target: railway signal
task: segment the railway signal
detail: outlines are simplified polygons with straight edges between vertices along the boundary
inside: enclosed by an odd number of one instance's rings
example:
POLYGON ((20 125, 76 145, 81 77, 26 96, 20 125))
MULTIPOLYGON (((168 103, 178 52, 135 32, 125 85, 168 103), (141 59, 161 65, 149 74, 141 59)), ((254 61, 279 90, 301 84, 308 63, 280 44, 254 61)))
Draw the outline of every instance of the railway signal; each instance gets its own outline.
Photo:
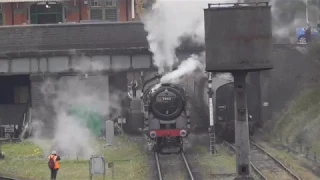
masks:
POLYGON ((216 142, 215 135, 216 137, 215 131, 214 120, 214 116, 213 107, 214 109, 213 103, 213 99, 212 97, 214 92, 212 90, 212 74, 210 71, 208 74, 208 100, 210 119, 209 135, 210 143, 209 141, 210 146, 209 148, 211 153, 214 154, 217 152, 215 144, 216 142))

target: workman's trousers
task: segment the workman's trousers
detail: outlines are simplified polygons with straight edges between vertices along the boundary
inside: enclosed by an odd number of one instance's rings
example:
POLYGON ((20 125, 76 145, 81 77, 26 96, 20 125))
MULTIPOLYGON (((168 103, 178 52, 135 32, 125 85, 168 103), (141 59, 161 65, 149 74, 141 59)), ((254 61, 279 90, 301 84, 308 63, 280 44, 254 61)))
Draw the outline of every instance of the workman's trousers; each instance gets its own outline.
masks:
POLYGON ((136 89, 132 89, 133 97, 136 97, 136 89))
POLYGON ((57 173, 59 169, 51 169, 51 180, 56 180, 57 173))

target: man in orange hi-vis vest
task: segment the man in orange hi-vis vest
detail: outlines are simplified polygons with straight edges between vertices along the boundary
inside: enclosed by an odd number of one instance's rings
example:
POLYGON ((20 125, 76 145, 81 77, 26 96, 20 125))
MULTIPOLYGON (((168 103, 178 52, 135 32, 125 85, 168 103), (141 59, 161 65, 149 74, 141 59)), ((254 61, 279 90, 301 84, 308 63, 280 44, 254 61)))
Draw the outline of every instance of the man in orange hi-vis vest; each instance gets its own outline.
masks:
POLYGON ((61 160, 60 156, 58 156, 56 151, 53 150, 51 154, 51 155, 48 156, 48 166, 51 171, 51 180, 56 180, 57 173, 59 169, 59 165, 58 161, 61 160))

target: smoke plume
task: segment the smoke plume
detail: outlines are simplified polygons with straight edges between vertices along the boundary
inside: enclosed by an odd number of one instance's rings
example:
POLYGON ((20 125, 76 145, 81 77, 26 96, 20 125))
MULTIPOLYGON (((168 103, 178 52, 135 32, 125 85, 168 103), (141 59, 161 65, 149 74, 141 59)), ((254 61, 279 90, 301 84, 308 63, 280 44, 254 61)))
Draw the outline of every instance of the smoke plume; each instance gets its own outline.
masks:
POLYGON ((162 81, 167 81, 170 79, 176 79, 182 75, 190 73, 201 66, 199 58, 203 57, 203 55, 192 55, 187 59, 178 59, 175 52, 178 47, 182 44, 182 39, 187 37, 192 39, 192 43, 200 45, 204 45, 204 14, 203 9, 207 7, 209 3, 213 3, 236 2, 236 0, 202 0, 196 1, 174 0, 157 0, 150 11, 151 12, 146 13, 142 19, 145 26, 145 30, 149 33, 147 37, 150 47, 150 49, 153 54, 154 63, 158 68, 160 73, 165 73, 168 68, 170 72, 173 66, 180 61, 189 61, 181 63, 178 69, 171 73, 164 76, 162 81))
MULTIPOLYGON (((57 81, 48 80, 44 82, 41 88, 42 94, 44 95, 46 103, 50 105, 53 109, 55 115, 53 127, 54 129, 53 141, 51 144, 51 148, 57 150, 60 155, 71 157, 89 157, 97 150, 94 148, 96 144, 95 136, 90 131, 82 118, 88 117, 88 112, 94 112, 101 115, 106 120, 109 116, 111 109, 112 109, 114 117, 120 110, 119 102, 121 94, 113 93, 109 94, 110 88, 107 76, 85 76, 81 77, 77 76, 62 76, 57 81), (69 115, 70 107, 74 107, 80 114, 76 116, 69 115)), ((46 129, 41 118, 34 125, 34 138, 35 142, 48 152, 48 147, 43 144, 43 141, 40 136, 46 129)), ((78 65, 78 70, 87 70, 88 63, 78 65)))

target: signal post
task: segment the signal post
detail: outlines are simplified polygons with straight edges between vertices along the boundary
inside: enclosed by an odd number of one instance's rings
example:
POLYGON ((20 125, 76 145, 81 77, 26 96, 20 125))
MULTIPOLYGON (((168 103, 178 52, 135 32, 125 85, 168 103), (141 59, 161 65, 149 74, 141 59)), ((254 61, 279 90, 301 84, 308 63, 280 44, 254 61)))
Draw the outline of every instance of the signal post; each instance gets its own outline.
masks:
POLYGON ((250 166, 250 154, 249 133, 248 120, 247 97, 251 95, 246 93, 246 77, 249 72, 268 70, 273 68, 271 61, 272 40, 271 7, 267 2, 262 2, 258 3, 230 3, 208 4, 208 8, 204 10, 205 28, 206 62, 206 72, 231 72, 234 78, 235 122, 235 136, 236 158, 236 180, 249 180, 253 179, 250 166))

